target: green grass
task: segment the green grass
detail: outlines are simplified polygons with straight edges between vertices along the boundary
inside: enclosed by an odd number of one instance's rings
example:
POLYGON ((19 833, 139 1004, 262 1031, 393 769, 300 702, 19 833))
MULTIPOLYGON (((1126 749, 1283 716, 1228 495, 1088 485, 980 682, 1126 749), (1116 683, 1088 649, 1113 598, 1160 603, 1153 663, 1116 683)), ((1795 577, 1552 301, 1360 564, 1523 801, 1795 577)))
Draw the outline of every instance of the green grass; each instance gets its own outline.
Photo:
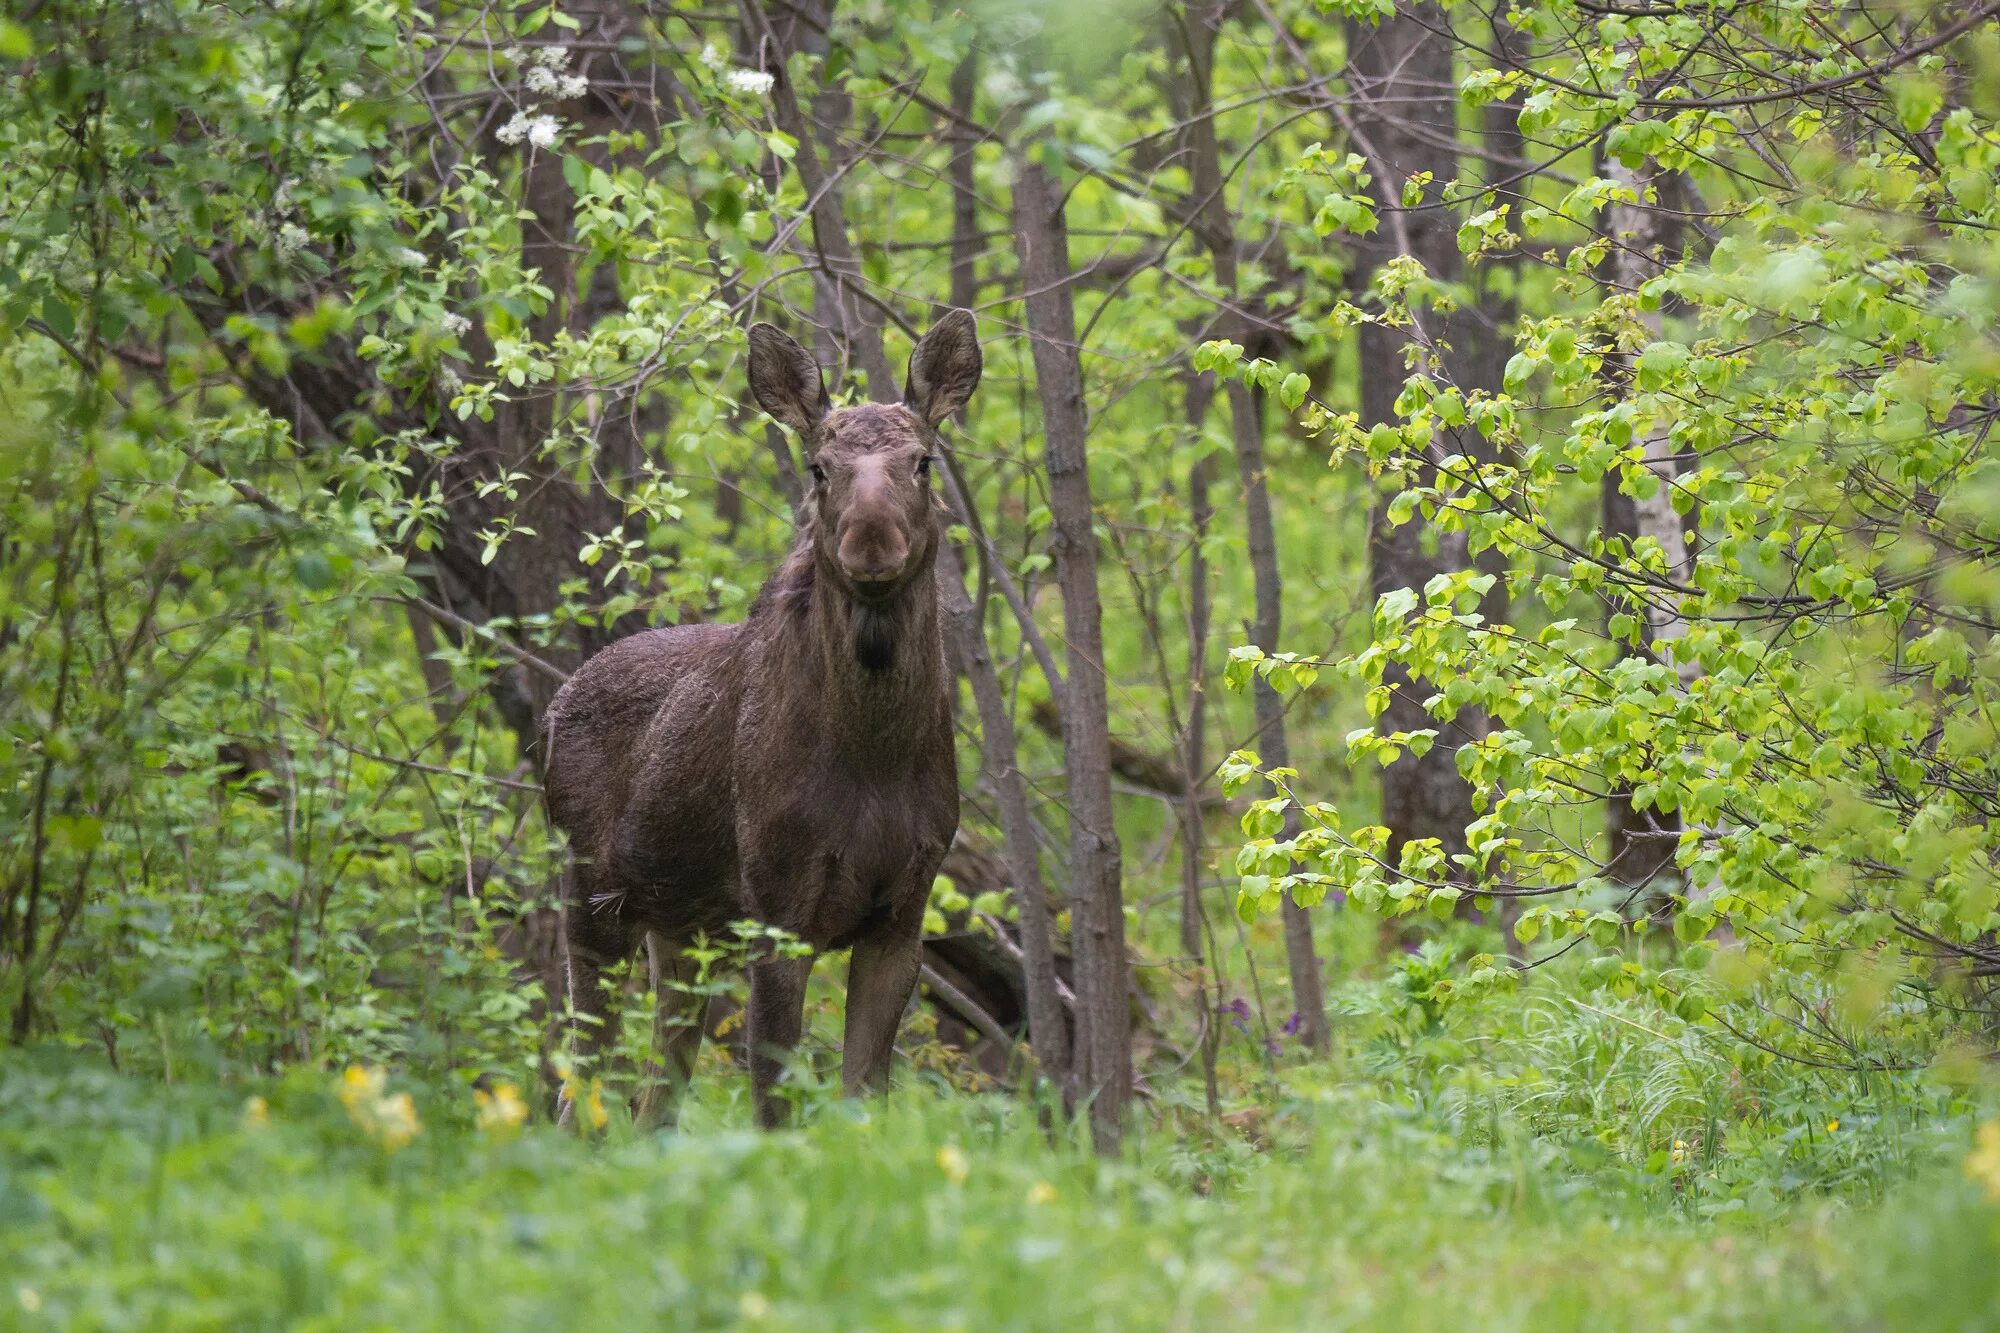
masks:
POLYGON ((1990 1328, 2000 1303, 2000 1212, 1958 1168, 1972 1131, 1965 1117, 1936 1125, 1913 1155, 1871 1141, 1879 1118, 1852 1131, 1860 1160, 1893 1162, 1901 1183, 1881 1192, 1866 1169, 1784 1187, 1746 1144, 1656 1172, 1528 1097, 1528 1113, 1500 1112, 1505 1097, 1403 1098, 1356 1070, 1290 1091, 1281 1111, 1240 1134, 1210 1134, 1169 1106, 1121 1162, 1099 1162, 1066 1138, 1051 1142, 1022 1103, 906 1086, 885 1104, 812 1103, 805 1128, 772 1136, 741 1130, 735 1092, 721 1089, 691 1109, 688 1132, 642 1137, 617 1123, 595 1144, 537 1125, 504 1142, 476 1130, 467 1093, 419 1095, 425 1127, 410 1146, 390 1154, 349 1121, 327 1075, 303 1071, 265 1087, 268 1124, 244 1123, 245 1088, 160 1087, 82 1065, 17 1058, 0 1068, 0 1324, 29 1328, 414 1328, 751 1327, 811 1329, 1180 1328, 1990 1328), (1747 1196, 1715 1160, 1740 1150, 1776 1198, 1757 1208, 1695 1207, 1697 1200, 1747 1196))

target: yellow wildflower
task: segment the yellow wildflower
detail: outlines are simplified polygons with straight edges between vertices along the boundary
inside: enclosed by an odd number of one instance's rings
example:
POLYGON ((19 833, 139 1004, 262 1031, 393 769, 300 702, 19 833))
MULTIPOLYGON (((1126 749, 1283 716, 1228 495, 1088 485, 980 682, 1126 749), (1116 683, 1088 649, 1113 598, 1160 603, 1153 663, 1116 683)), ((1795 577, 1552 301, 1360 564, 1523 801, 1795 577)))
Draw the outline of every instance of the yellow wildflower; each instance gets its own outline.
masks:
POLYGON ((407 1145, 421 1132, 421 1122, 409 1093, 386 1094, 386 1073, 381 1070, 354 1066, 344 1071, 339 1096, 354 1124, 392 1153, 407 1145))
POLYGON ((586 1086, 573 1075, 564 1078, 562 1097, 573 1107, 576 1120, 595 1132, 600 1132, 608 1125, 609 1117, 603 1100, 601 1079, 593 1077, 586 1086))
POLYGON ((1964 1170, 1969 1177, 1981 1186, 1990 1202, 2000 1203, 2000 1121, 1988 1121, 1977 1129, 1975 1149, 1964 1161, 1964 1170))
POLYGON ((742 1318, 747 1321, 761 1320, 769 1314, 771 1307, 770 1301, 759 1292, 753 1290, 743 1292, 739 1299, 739 1311, 742 1318))
POLYGON ((421 1126, 412 1098, 405 1091, 383 1099, 375 1108, 376 1134, 386 1149, 392 1152, 400 1149, 414 1139, 420 1131, 421 1126))
POLYGON ((526 1120, 528 1108, 514 1083, 502 1081, 490 1093, 485 1090, 475 1090, 473 1096, 477 1108, 476 1123, 479 1129, 490 1137, 503 1140, 511 1136, 526 1120))
POLYGON ((939 1149, 936 1155, 936 1160, 939 1167, 954 1185, 961 1185, 969 1173, 969 1162, 965 1154, 957 1146, 948 1145, 939 1149))
POLYGON ((382 1097, 386 1082, 386 1076, 382 1070, 351 1065, 344 1071, 339 1096, 343 1104, 353 1113, 357 1107, 373 1103, 382 1097))
POLYGON ((1673 1141, 1669 1160, 1676 1165, 1683 1163, 1687 1158, 1689 1149, 1686 1142, 1678 1139, 1673 1141))
POLYGON ((1826 1132, 1831 1133, 1837 1132, 1840 1127, 1840 1121, 1836 1118, 1831 1118, 1826 1124, 1825 1128, 1826 1132))
POLYGON ((1031 1206, 1040 1206, 1053 1202, 1057 1197, 1057 1191, 1052 1185, 1045 1181, 1037 1181, 1027 1193, 1026 1202, 1031 1206))
POLYGON ((242 1112, 242 1123, 246 1129, 259 1129, 267 1127, 269 1123, 269 1108, 266 1099, 258 1095, 254 1095, 246 1099, 242 1112))

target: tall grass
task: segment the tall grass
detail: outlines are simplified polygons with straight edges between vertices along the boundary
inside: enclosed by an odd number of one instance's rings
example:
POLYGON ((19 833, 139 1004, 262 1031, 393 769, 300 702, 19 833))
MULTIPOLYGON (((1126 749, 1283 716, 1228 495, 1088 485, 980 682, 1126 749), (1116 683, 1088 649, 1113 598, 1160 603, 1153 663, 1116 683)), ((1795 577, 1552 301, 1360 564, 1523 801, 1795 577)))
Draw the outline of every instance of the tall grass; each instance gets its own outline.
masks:
POLYGON ((342 1105, 334 1078, 307 1070, 258 1086, 160 1087, 60 1060, 13 1057, 0 1079, 0 1325, 78 1328, 760 1327, 809 1329, 1054 1328, 1989 1328, 2000 1298, 2000 1210, 1961 1169, 1976 1114, 1914 1074, 1846 1095, 1792 1066, 1738 1067, 1727 1049, 1647 1006, 1555 988, 1546 996, 1404 1025, 1350 1012, 1347 1053, 1330 1064, 1289 1067, 1279 1098, 1243 1104, 1220 1126, 1161 1101, 1123 1160, 1102 1162, 1020 1099, 951 1093, 909 1077, 887 1103, 845 1104, 808 1090, 801 1129, 767 1137, 747 1131, 739 1079, 703 1081, 678 1133, 640 1135, 615 1112, 598 1140, 477 1120, 471 1092, 391 1073, 379 1096, 411 1090, 422 1128, 393 1152, 378 1124, 342 1105))

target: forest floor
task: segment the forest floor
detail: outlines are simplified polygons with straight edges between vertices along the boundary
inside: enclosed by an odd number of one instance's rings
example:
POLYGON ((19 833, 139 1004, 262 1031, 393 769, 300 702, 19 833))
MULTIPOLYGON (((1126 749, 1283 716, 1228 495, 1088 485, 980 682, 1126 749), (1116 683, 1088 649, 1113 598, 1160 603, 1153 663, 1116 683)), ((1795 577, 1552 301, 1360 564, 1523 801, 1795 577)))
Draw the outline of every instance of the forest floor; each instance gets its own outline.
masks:
POLYGON ((767 1136, 746 1129, 740 1077, 705 1077, 677 1132, 642 1135, 615 1113, 593 1143, 522 1116, 526 1105, 375 1073, 299 1071, 263 1084, 133 1078, 58 1052, 14 1054, 0 1068, 0 1326, 28 1328, 576 1328, 621 1325, 825 1329, 1025 1328, 1991 1329, 2000 1306, 2000 1131, 1985 1114, 1908 1078, 1822 1082, 1784 1068, 1746 1079, 1695 1044, 1624 1041, 1621 1015, 1596 1004, 1557 1030, 1528 1025, 1506 1039, 1462 1033, 1437 1051, 1403 1046, 1393 1076, 1380 1049, 1288 1069, 1273 1095, 1215 1123, 1163 1092, 1120 1159, 1098 1160, 1067 1132, 1051 1136, 1020 1097, 956 1093, 910 1075, 888 1101, 856 1106, 810 1091, 801 1128, 767 1136))

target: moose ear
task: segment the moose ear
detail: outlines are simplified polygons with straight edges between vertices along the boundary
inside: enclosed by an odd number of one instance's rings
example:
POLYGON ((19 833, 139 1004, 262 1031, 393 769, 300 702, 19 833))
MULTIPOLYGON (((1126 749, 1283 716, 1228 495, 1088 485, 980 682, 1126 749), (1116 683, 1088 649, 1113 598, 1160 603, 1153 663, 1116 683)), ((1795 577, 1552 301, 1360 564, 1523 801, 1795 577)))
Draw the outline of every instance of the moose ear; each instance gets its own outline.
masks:
POLYGON ((830 401, 820 370, 810 353, 793 338, 769 323, 757 323, 749 329, 749 385, 758 403, 769 415, 805 437, 830 410, 830 401))
POLYGON ((962 308, 948 311, 921 339, 909 358, 905 404, 933 427, 964 406, 980 382, 983 366, 974 316, 962 308))

